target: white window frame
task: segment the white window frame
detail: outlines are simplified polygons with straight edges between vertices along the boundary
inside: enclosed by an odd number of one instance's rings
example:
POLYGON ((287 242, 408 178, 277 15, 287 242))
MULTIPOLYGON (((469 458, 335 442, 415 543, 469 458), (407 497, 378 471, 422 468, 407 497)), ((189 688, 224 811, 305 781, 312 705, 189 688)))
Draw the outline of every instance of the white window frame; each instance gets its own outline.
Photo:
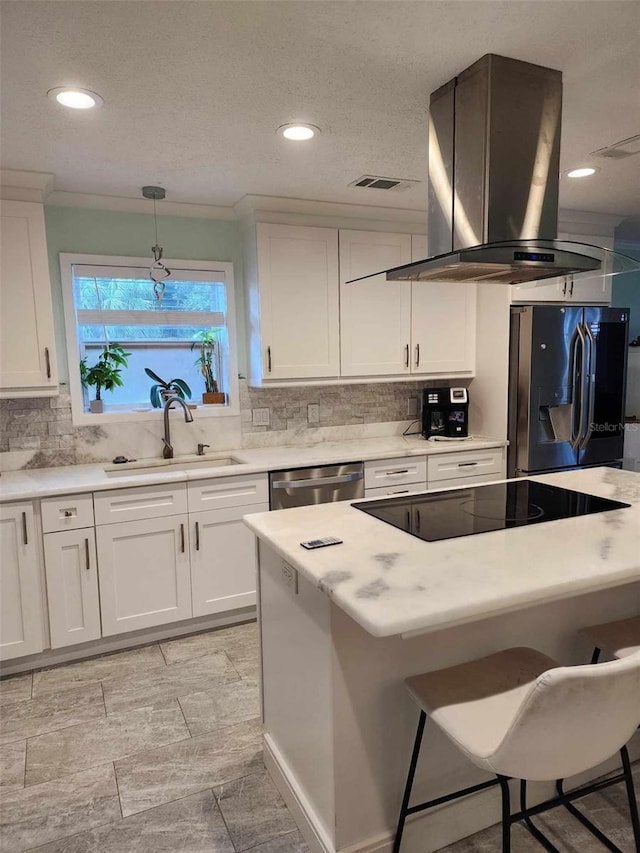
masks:
MULTIPOLYGON (((81 426, 127 422, 140 422, 157 420, 161 415, 161 410, 153 409, 144 412, 122 410, 93 413, 84 411, 83 392, 79 371, 80 352, 73 289, 73 265, 140 268, 144 276, 148 275, 151 260, 146 258, 60 253, 59 258, 60 262, 69 380, 72 408, 72 421, 75 426, 81 426)), ((198 271, 211 273, 211 281, 223 280, 226 286, 227 306, 226 326, 229 340, 228 365, 229 376, 228 403, 224 406, 200 405, 192 411, 194 419, 236 416, 240 415, 237 348, 237 334, 235 304, 235 289, 233 264, 229 262, 199 261, 175 259, 162 259, 169 269, 198 271), (216 273, 224 277, 216 279, 216 273)))

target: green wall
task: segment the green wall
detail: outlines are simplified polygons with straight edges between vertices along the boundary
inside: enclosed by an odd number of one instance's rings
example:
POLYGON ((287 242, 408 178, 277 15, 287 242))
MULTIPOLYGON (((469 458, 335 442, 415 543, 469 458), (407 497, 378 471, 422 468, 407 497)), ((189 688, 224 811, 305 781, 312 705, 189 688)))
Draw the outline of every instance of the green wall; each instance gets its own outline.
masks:
MULTIPOLYGON (((60 382, 68 382, 68 374, 59 253, 95 254, 136 257, 148 257, 152 260, 151 247, 155 241, 153 215, 81 208, 45 206, 45 215, 60 382)), ((246 355, 241 237, 239 224, 235 221, 158 215, 158 237, 166 258, 186 260, 199 260, 232 262, 234 266, 235 294, 238 342, 238 368, 241 373, 246 373, 246 355)))

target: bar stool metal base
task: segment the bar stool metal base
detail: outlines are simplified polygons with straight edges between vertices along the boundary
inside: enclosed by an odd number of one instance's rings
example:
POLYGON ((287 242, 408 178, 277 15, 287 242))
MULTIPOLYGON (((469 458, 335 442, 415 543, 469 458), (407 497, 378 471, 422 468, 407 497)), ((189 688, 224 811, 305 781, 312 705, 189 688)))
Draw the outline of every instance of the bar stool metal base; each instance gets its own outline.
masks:
POLYGON ((569 792, 564 791, 562 779, 556 782, 557 795, 533 807, 526 807, 526 780, 520 780, 520 811, 511 814, 509 777, 499 775, 495 778, 413 806, 409 804, 427 716, 425 712, 421 710, 393 847, 393 853, 399 853, 406 820, 408 816, 500 784, 502 803, 502 853, 511 853, 511 825, 520 822, 541 845, 545 849, 551 853, 561 853, 532 821, 532 817, 562 805, 594 835, 611 853, 625 853, 573 805, 573 801, 621 782, 625 781, 636 849, 640 852, 640 820, 627 747, 621 749, 623 772, 591 783, 569 792))

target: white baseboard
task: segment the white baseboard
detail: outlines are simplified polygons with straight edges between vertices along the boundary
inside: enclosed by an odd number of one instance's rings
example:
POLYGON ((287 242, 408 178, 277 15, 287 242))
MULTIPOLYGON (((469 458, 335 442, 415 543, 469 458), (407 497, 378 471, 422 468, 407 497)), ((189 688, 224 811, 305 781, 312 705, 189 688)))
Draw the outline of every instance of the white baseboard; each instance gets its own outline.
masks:
POLYGON ((331 837, 322 824, 279 749, 268 732, 263 735, 263 750, 264 764, 293 817, 305 840, 313 853, 336 853, 331 837))
POLYGON ((163 640, 223 627, 256 619, 256 607, 252 606, 233 611, 192 619, 96 640, 88 643, 56 649, 47 649, 40 653, 11 660, 0 664, 0 676, 6 676, 44 667, 48 667, 148 644, 163 640))

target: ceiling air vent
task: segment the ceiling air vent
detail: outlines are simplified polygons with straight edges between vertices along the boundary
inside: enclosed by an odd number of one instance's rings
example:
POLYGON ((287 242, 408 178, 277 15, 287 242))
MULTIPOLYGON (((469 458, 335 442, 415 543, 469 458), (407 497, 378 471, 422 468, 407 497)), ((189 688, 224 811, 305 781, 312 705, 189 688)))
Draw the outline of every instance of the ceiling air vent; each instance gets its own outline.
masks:
POLYGON ((610 146, 592 152, 592 155, 612 159, 623 159, 640 153, 640 134, 634 136, 616 143, 610 146))
POLYGON ((408 179, 396 179, 382 176, 364 175, 348 184, 348 186, 369 189, 373 189, 398 192, 406 190, 422 182, 408 179))

